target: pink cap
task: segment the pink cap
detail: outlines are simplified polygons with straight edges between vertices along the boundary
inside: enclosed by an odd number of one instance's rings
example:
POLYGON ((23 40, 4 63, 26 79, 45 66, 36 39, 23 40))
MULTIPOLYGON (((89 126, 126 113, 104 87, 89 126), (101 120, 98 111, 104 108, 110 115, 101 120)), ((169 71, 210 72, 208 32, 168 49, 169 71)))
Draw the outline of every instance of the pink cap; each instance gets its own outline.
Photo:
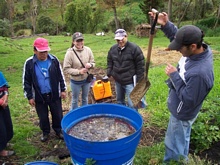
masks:
POLYGON ((37 38, 34 42, 33 46, 38 50, 36 51, 42 52, 46 51, 50 51, 51 50, 48 44, 48 41, 46 39, 42 38, 37 38))

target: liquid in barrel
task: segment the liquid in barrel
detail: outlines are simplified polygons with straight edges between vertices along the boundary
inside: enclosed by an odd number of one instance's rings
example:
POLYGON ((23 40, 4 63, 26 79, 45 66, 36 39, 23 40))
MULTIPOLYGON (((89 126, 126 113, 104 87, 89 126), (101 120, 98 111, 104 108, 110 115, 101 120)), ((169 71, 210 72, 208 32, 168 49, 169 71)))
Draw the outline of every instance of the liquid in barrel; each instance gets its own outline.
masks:
POLYGON ((136 131, 134 127, 127 121, 124 119, 116 117, 102 116, 98 116, 100 117, 94 116, 96 117, 90 117, 86 119, 81 121, 74 125, 69 129, 68 134, 74 137, 88 141, 102 142, 107 141, 115 140, 126 137, 132 134, 136 131))

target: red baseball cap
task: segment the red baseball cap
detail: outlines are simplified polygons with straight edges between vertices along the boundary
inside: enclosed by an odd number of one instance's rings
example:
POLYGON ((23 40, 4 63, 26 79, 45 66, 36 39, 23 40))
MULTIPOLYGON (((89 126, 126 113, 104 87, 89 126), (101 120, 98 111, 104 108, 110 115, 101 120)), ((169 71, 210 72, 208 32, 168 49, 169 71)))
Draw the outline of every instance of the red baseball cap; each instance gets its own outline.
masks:
POLYGON ((46 51, 50 51, 51 50, 48 44, 48 41, 46 39, 42 38, 37 38, 34 42, 33 46, 38 50, 36 51, 42 52, 46 51))

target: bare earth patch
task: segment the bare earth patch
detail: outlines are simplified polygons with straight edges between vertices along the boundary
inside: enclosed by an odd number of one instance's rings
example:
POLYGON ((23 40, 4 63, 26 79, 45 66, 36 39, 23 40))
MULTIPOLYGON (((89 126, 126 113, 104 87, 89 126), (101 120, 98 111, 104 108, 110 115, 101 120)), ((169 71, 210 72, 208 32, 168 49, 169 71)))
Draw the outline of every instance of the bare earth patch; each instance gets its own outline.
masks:
MULTIPOLYGON (((38 154, 33 161, 40 160, 50 161, 59 160, 61 164, 70 164, 71 163, 69 152, 66 147, 64 141, 58 140, 53 132, 51 132, 48 142, 42 143, 40 140, 40 130, 39 133, 33 136, 29 139, 26 139, 34 146, 41 149, 39 156, 38 154)), ((162 65, 169 63, 176 65, 181 56, 181 54, 175 51, 165 51, 165 48, 153 48, 151 56, 151 67, 162 65)), ((157 142, 161 142, 165 135, 165 130, 155 127, 142 127, 142 136, 140 141, 139 146, 150 146, 157 142)), ((201 158, 207 157, 207 159, 216 162, 220 162, 220 142, 215 144, 210 149, 200 153, 201 158)), ((89 104, 96 103, 107 102, 116 103, 114 84, 114 80, 110 79, 113 96, 110 98, 103 99, 99 101, 95 101, 92 92, 90 92, 89 97, 89 104)), ((0 157, 0 164, 11 165, 18 165, 28 163, 19 161, 19 157, 15 155, 9 158, 4 158, 0 157)), ((63 108, 64 114, 68 112, 70 107, 71 99, 71 91, 68 92, 68 97, 63 103, 63 108)), ((97 79, 102 79, 102 77, 106 75, 106 70, 98 68, 96 68, 91 72, 95 74, 97 79)), ((38 119, 35 110, 31 109, 29 115, 30 113, 30 118, 35 125, 38 126, 38 119)), ((140 109, 139 113, 143 116, 144 123, 147 123, 149 119, 149 115, 147 110, 140 109)), ((143 50, 145 56, 147 56, 147 50, 143 50)), ((66 77, 66 82, 69 83, 69 79, 70 78, 66 77)), ((9 149, 13 149, 10 146, 9 149)), ((69 90, 70 88, 68 83, 69 90)))

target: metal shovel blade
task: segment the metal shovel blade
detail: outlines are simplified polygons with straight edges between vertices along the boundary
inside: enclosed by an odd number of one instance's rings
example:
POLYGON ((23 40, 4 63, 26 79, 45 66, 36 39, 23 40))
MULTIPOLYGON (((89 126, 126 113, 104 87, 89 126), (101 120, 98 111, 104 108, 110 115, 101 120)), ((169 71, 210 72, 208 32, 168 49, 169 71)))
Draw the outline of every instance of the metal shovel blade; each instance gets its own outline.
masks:
POLYGON ((138 81, 138 82, 130 94, 130 99, 131 99, 134 106, 135 107, 139 106, 138 105, 138 104, 142 98, 143 98, 150 86, 151 85, 147 77, 143 77, 142 79, 138 81))

